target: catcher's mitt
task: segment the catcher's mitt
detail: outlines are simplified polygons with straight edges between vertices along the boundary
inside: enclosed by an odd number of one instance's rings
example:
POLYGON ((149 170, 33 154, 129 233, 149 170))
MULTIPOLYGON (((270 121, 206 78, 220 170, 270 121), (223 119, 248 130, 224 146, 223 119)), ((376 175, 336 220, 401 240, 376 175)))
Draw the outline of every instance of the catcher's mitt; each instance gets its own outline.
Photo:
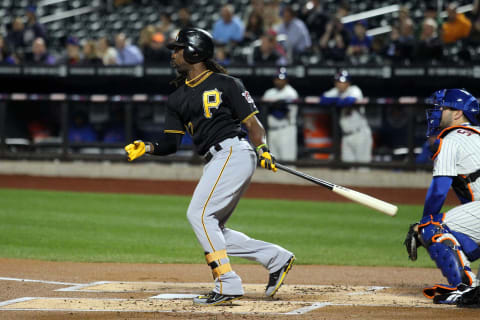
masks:
POLYGON ((417 247, 421 246, 421 244, 418 237, 418 233, 415 229, 415 227, 419 224, 417 223, 413 223, 415 224, 411 224, 408 231, 404 242, 409 258, 413 261, 417 260, 417 247))

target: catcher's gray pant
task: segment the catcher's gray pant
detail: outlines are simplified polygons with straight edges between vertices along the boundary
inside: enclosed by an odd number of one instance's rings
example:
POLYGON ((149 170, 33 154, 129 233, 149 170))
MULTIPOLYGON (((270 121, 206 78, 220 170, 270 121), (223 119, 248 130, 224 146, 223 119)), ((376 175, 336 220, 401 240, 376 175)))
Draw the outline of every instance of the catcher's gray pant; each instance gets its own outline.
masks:
POLYGON ((446 212, 445 217, 443 223, 447 225, 451 230, 461 232, 470 237, 475 242, 480 245, 480 201, 473 201, 468 203, 455 207, 450 210, 446 212))
POLYGON ((225 228, 225 224, 233 212, 242 195, 247 188, 256 167, 256 155, 250 144, 245 140, 236 137, 224 140, 220 144, 222 149, 217 152, 213 146, 210 151, 214 157, 205 165, 202 176, 195 190, 187 212, 187 217, 199 242, 206 253, 207 261, 212 268, 215 278, 215 287, 214 292, 231 295, 239 295, 244 294, 240 277, 230 267, 228 255, 241 257, 259 262, 271 272, 279 270, 293 254, 279 246, 266 242, 253 239, 240 232, 225 228), (212 257, 209 263, 208 257, 212 257))
MULTIPOLYGON (((447 225, 451 230, 463 233, 469 237, 479 245, 480 245, 480 201, 473 201, 468 203, 455 207, 450 210, 446 212, 445 217, 443 223, 447 225)), ((479 281, 472 272, 473 283, 479 285, 480 285, 479 281)), ((470 268, 470 262, 466 257, 464 263, 470 268)))

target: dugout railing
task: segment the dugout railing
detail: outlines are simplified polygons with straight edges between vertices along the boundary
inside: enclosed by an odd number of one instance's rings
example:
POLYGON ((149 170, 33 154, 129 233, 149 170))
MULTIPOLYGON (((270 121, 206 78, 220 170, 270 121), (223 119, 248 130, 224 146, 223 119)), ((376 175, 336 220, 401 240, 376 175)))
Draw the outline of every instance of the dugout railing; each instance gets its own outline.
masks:
MULTIPOLYGON (((102 161, 125 161, 124 145, 135 139, 154 140, 156 135, 163 130, 166 95, 119 95, 33 94, 14 93, 16 94, 0 94, 0 159, 44 160, 55 159, 66 161, 79 160, 102 161), (72 135, 71 130, 74 116, 81 113, 87 117, 87 124, 96 135, 95 139, 86 141, 72 135), (114 134, 107 133, 114 126, 114 134)), ((284 103, 298 105, 297 128, 298 158, 294 164, 301 166, 322 166, 336 168, 365 167, 410 170, 431 169, 431 164, 428 159, 418 160, 424 143, 426 126, 424 100, 415 97, 391 98, 365 98, 357 104, 364 106, 374 138, 373 158, 371 163, 345 163, 341 161, 340 149, 342 134, 339 124, 339 107, 332 105, 321 105, 319 97, 310 96, 284 103), (307 126, 311 124, 311 116, 323 118, 319 125, 328 128, 320 132, 328 143, 321 146, 309 143, 307 126)), ((138 161, 144 161, 200 163, 204 160, 195 153, 187 135, 178 154, 166 157, 143 157, 138 161)), ((256 98, 256 103, 261 112, 259 118, 268 130, 266 118, 273 103, 256 98)))

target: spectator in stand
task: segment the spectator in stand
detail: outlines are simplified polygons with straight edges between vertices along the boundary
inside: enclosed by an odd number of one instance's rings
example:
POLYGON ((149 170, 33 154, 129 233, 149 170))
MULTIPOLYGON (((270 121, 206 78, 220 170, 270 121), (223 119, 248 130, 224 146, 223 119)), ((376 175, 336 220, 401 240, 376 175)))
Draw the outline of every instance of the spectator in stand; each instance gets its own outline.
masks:
POLYGON ((280 15, 280 1, 278 0, 273 0, 265 3, 264 8, 263 15, 264 21, 265 27, 264 25, 264 30, 277 30, 281 23, 282 23, 282 19, 280 15))
POLYGON ((83 53, 83 59, 82 64, 92 66, 99 66, 103 65, 103 63, 102 59, 99 55, 96 48, 96 42, 93 40, 87 40, 83 45, 82 49, 83 53))
POLYGON ((177 20, 178 29, 192 28, 194 26, 191 20, 191 16, 190 12, 187 7, 183 7, 178 10, 178 22, 177 20))
POLYGON ((97 54, 102 61, 103 65, 107 66, 112 65, 116 65, 117 63, 117 53, 116 49, 111 46, 109 42, 107 37, 100 37, 96 42, 96 48, 97 54))
POLYGON ((225 46, 223 46, 219 45, 215 47, 214 56, 214 60, 222 66, 224 66, 225 67, 230 65, 231 63, 230 54, 228 50, 225 46))
POLYGON ((310 0, 303 6, 299 16, 300 19, 304 21, 307 27, 310 32, 312 39, 318 39, 324 34, 325 30, 326 24, 329 20, 328 16, 325 12, 319 0, 310 0))
POLYGON ((325 60, 340 62, 345 60, 346 50, 349 42, 350 37, 347 30, 344 27, 339 17, 335 16, 328 22, 326 27, 325 32, 320 39, 320 49, 323 56, 325 60))
POLYGON ((372 38, 366 34, 366 21, 359 21, 355 23, 354 32, 350 40, 349 44, 347 48, 347 55, 352 57, 356 57, 367 56, 370 51, 371 47, 372 38))
POLYGON ((400 7, 399 12, 399 16, 397 22, 396 20, 396 25, 401 29, 403 25, 408 24, 413 24, 413 22, 410 16, 410 11, 408 7, 404 5, 400 7))
POLYGON ((77 65, 81 63, 82 59, 79 41, 76 37, 71 36, 66 39, 66 53, 64 57, 60 60, 60 63, 64 64, 73 65, 77 65))
POLYGON ((414 35, 413 22, 410 20, 406 20, 405 23, 401 24, 394 25, 390 33, 390 40, 387 46, 386 55, 394 62, 401 62, 399 63, 409 62, 413 61, 413 56, 415 48, 415 39, 414 35))
POLYGON ((53 65, 57 62, 53 55, 49 54, 44 39, 39 37, 33 41, 31 53, 26 54, 26 59, 24 60, 28 63, 40 65, 53 65))
POLYGON ((349 1, 343 0, 345 1, 340 1, 339 5, 338 3, 337 9, 335 15, 339 17, 340 19, 344 17, 349 15, 350 11, 350 6, 349 1))
POLYGON ((422 31, 418 40, 416 49, 415 58, 416 61, 424 63, 435 61, 437 62, 441 60, 442 58, 443 45, 441 40, 438 35, 438 26, 436 21, 432 18, 424 18, 422 25, 422 31))
POLYGON ((166 13, 161 13, 160 18, 160 24, 156 26, 156 31, 162 32, 166 39, 171 39, 175 37, 175 33, 174 33, 177 28, 176 27, 172 22, 170 15, 166 13))
POLYGON ((272 31, 262 34, 260 46, 255 47, 253 53, 253 59, 252 63, 255 65, 272 65, 283 66, 287 64, 285 53, 282 48, 278 43, 276 39, 276 33, 272 31))
POLYGON ((118 33, 115 38, 115 46, 117 50, 117 65, 138 65, 143 63, 144 59, 143 55, 138 47, 134 45, 127 43, 127 39, 125 33, 118 33))
POLYGON ((414 55, 415 44, 416 42, 414 32, 414 27, 413 20, 407 19, 402 23, 401 22, 400 27, 399 31, 400 33, 399 40, 399 47, 401 56, 404 61, 409 61, 411 62, 414 58, 413 53, 414 55))
POLYGON ((436 22, 437 26, 437 32, 440 38, 440 31, 438 27, 439 26, 441 26, 442 22, 441 18, 438 15, 437 10, 435 5, 431 3, 427 3, 424 10, 423 20, 422 21, 417 27, 415 31, 415 37, 419 40, 422 34, 425 20, 429 18, 433 19, 436 22))
POLYGON ((168 64, 170 60, 171 55, 171 51, 166 48, 165 44, 166 40, 164 34, 160 32, 155 32, 152 36, 149 43, 144 47, 143 51, 145 62, 145 64, 168 64))
POLYGON ((37 19, 36 12, 36 6, 28 6, 26 9, 26 24, 24 34, 24 39, 26 46, 31 46, 34 40, 38 38, 43 38, 46 43, 47 39, 47 36, 45 28, 37 19))
POLYGON ((244 11, 244 16, 243 18, 245 25, 248 24, 248 19, 252 14, 256 14, 262 16, 264 15, 265 9, 265 1, 263 0, 251 0, 250 3, 244 11))
POLYGON ((471 21, 462 13, 457 13, 458 4, 455 2, 451 2, 447 7, 447 21, 442 24, 442 37, 443 43, 448 44, 454 43, 458 40, 468 37, 471 29, 472 25, 471 21))
POLYGON ((306 52, 311 46, 311 41, 310 34, 304 22, 296 17, 295 11, 290 6, 286 6, 283 10, 282 16, 283 18, 283 23, 279 26, 278 30, 278 34, 286 35, 287 39, 285 44, 287 51, 287 58, 290 63, 295 61, 298 58, 299 54, 306 52))
POLYGON ((243 40, 244 32, 244 26, 242 21, 238 17, 234 15, 234 7, 229 4, 222 6, 220 13, 221 17, 222 18, 215 22, 213 27, 212 34, 215 42, 222 45, 237 44, 243 40))
POLYGON ((369 63, 376 64, 382 64, 384 63, 385 53, 385 36, 379 35, 376 36, 372 38, 371 49, 369 57, 369 63))
POLYGON ((152 25, 146 25, 140 32, 138 44, 141 51, 145 53, 145 50, 150 44, 152 40, 153 35, 157 32, 157 29, 152 25))
POLYGON ((13 21, 11 27, 7 35, 6 40, 8 47, 12 49, 16 56, 18 56, 20 60, 23 60, 26 49, 26 45, 24 39, 25 26, 22 17, 16 17, 13 21))
MULTIPOLYGON (((349 1, 345 0, 339 2, 336 11, 334 15, 340 19, 340 20, 350 14, 350 6, 349 1)), ((353 34, 354 30, 353 31, 355 22, 350 22, 343 24, 345 29, 349 34, 349 35, 353 34)))
POLYGON ((258 39, 263 35, 264 31, 264 24, 263 17, 262 15, 255 12, 252 12, 248 18, 247 23, 245 30, 244 37, 244 43, 248 44, 258 39))
POLYGON ((387 46, 385 51, 385 55, 393 62, 397 62, 402 60, 400 49, 400 45, 399 40, 400 36, 399 27, 394 25, 391 30, 389 39, 387 42, 387 46))
POLYGON ((13 65, 18 63, 18 62, 15 56, 11 54, 5 41, 4 37, 0 34, 0 65, 13 65))

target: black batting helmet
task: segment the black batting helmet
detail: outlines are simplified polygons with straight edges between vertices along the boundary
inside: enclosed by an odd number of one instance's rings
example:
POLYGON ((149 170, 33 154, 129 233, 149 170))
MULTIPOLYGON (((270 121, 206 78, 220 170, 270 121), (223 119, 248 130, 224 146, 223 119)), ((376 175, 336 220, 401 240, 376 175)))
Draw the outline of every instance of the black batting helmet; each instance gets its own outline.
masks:
POLYGON ((167 48, 172 50, 178 47, 184 48, 184 53, 183 53, 185 61, 191 64, 197 63, 211 58, 213 57, 214 49, 214 43, 211 34, 204 30, 199 28, 186 28, 179 31, 177 35, 175 40, 167 45, 167 48))

